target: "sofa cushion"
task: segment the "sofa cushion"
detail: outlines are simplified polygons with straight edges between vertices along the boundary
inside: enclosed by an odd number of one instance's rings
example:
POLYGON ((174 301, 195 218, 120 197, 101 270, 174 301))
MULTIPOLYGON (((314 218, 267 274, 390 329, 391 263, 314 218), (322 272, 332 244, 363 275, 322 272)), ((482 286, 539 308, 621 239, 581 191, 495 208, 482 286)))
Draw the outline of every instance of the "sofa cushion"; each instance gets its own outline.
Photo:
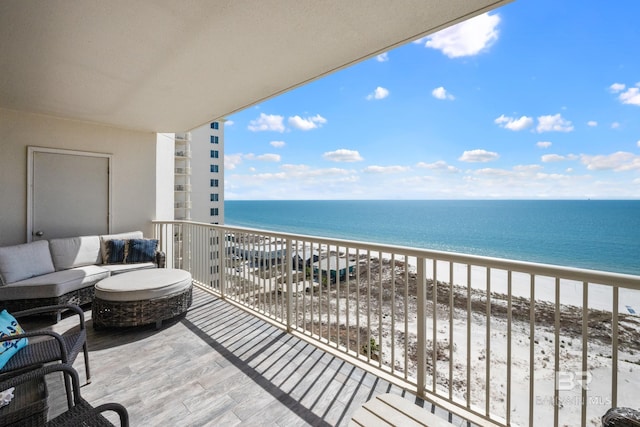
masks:
POLYGON ((5 247, 0 248, 0 276, 4 285, 55 271, 51 256, 49 249, 49 243, 46 241, 38 241, 29 243, 5 247))
POLYGON ((107 255, 106 242, 110 240, 117 239, 124 240, 135 239, 139 239, 143 238, 143 231, 132 231, 134 232, 117 233, 119 234, 102 235, 100 236, 101 246, 101 256, 102 264, 107 264, 107 260, 108 256, 107 255))
POLYGON ((154 262, 158 243, 158 240, 154 239, 131 239, 129 241, 127 254, 125 263, 154 262))
POLYGON ((108 277, 111 273, 100 266, 90 265, 41 275, 0 287, 0 300, 9 300, 58 297, 65 294, 85 287, 94 285, 98 281, 108 277))
POLYGON ((100 238, 96 235, 94 236, 86 236, 51 239, 49 243, 52 258, 56 271, 64 270, 72 268, 100 263, 100 238))
MULTIPOLYGON (((0 369, 2 369, 12 356, 16 354, 20 349, 27 345, 28 340, 25 336, 24 338, 10 340, 2 342, 0 342, 0 369)), ((24 331, 15 318, 5 310, 0 311, 0 337, 12 336, 22 334, 24 333, 24 331)))

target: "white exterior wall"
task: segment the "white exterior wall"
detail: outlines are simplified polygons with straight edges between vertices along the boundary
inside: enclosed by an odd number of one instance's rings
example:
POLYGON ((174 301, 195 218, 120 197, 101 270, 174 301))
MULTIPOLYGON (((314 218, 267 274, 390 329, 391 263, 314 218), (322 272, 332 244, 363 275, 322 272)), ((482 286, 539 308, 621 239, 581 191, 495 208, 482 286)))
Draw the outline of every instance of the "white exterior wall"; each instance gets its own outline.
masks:
POLYGON ((35 146, 112 154, 112 233, 141 229, 146 235, 151 235, 152 230, 151 219, 168 219, 172 208, 172 188, 162 189, 166 183, 158 176, 172 175, 173 161, 173 147, 164 139, 151 132, 139 132, 56 118, 50 116, 30 114, 0 109, 0 247, 26 242, 27 218, 27 146, 35 146))
POLYGON ((191 217, 193 221, 200 222, 224 224, 224 121, 219 121, 217 130, 211 128, 210 124, 191 130, 191 149, 192 153, 191 162, 191 217), (218 158, 211 158, 211 150, 218 150, 218 158), (211 187, 211 179, 218 179, 218 187, 211 187), (211 216, 211 208, 218 208, 218 216, 211 216), (211 165, 218 165, 218 173, 211 172, 211 165), (211 201, 211 194, 218 194, 218 202, 211 201), (218 141, 217 145, 211 142, 211 136, 218 136, 218 141))
POLYGON ((162 220, 175 220, 173 207, 174 203, 174 193, 170 190, 174 188, 174 174, 170 173, 170 169, 173 165, 174 157, 174 133, 158 133, 156 139, 157 139, 156 162, 157 165, 166 165, 169 170, 161 168, 156 168, 156 215, 155 219, 162 220))

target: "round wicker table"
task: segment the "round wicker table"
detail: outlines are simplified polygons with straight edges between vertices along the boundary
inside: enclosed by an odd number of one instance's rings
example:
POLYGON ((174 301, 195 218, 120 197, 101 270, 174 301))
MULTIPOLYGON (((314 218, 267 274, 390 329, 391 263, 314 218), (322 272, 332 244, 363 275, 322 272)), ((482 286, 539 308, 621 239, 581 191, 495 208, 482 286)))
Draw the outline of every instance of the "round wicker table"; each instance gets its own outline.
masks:
POLYGON ((120 327, 137 326, 155 323, 156 328, 160 328, 163 320, 169 319, 186 312, 192 302, 192 279, 190 273, 184 270, 164 269, 147 269, 124 273, 109 277, 98 282, 95 286, 95 294, 92 306, 92 322, 95 329, 106 327, 120 327))

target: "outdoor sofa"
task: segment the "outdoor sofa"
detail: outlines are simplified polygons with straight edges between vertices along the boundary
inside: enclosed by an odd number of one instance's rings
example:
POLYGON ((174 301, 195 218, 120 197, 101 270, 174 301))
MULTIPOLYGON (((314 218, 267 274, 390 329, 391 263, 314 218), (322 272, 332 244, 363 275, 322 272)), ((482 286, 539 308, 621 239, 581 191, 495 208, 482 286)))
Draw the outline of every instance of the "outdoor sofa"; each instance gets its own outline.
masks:
MULTIPOLYGON (((43 306, 69 304, 82 305, 93 301, 94 285, 99 281, 112 275, 142 269, 164 267, 165 255, 157 250, 157 240, 144 239, 141 231, 116 234, 84 236, 44 240, 0 248, 0 308, 5 308, 10 312, 43 306)), ((60 319, 61 312, 56 312, 56 322, 60 319)))

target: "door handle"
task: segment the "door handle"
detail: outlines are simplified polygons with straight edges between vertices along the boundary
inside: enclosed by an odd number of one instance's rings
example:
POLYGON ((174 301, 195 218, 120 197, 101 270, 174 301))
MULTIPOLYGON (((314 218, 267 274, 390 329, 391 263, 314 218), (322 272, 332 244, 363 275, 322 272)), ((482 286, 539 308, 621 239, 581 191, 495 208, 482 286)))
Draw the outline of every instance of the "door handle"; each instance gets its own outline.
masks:
POLYGON ((45 234, 44 233, 43 231, 37 231, 32 233, 34 236, 41 237, 45 234))

